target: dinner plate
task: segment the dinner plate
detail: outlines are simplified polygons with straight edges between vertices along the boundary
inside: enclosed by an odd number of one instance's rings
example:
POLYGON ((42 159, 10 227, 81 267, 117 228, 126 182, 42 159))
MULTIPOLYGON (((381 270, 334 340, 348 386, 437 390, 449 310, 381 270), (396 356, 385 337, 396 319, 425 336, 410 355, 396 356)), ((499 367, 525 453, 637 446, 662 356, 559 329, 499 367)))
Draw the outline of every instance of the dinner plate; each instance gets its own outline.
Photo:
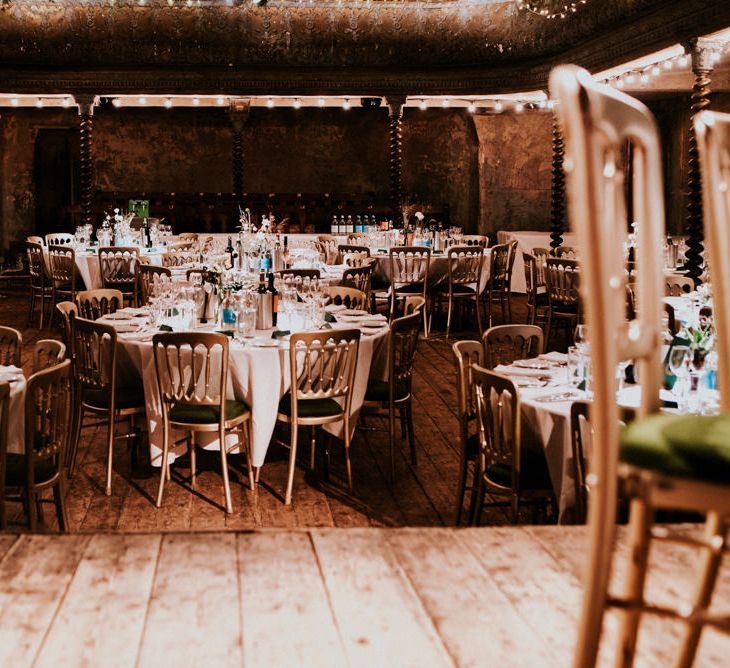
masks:
POLYGON ((338 318, 339 317, 360 318, 369 316, 371 315, 368 311, 356 309, 347 309, 346 311, 338 314, 338 318))
POLYGON ((387 325, 387 321, 371 320, 365 320, 367 321, 362 321, 358 323, 359 327, 378 329, 385 327, 387 325))
POLYGON ((272 339, 254 339, 251 343, 252 346, 269 348, 274 347, 279 347, 279 341, 272 339))
POLYGON ((544 361, 534 360, 518 360, 512 363, 514 367, 530 369, 541 370, 550 370, 554 366, 544 361))
POLYGON ((103 316, 103 320, 131 320, 134 316, 130 314, 126 313, 117 312, 115 313, 105 314, 107 315, 103 316))

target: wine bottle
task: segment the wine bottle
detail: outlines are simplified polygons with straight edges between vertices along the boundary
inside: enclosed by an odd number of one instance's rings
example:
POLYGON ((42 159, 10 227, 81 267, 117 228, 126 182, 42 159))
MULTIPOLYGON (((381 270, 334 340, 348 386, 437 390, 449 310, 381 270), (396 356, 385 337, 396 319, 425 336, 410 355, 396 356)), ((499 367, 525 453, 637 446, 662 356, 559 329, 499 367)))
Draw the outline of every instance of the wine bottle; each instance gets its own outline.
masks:
POLYGON ((284 268, 288 268, 289 266, 289 255, 288 240, 288 236, 284 236, 284 240, 283 259, 284 268))
POLYGON ((268 275, 268 283, 267 292, 271 294, 272 322, 272 326, 277 327, 278 302, 278 291, 274 284, 274 273, 270 272, 268 275))
POLYGON ((230 268, 234 268, 234 250, 231 237, 229 234, 228 238, 228 242, 225 251, 228 254, 230 262, 230 268))
POLYGON ((335 236, 339 234, 339 225, 336 214, 335 216, 334 214, 331 225, 331 233, 334 237, 335 236))

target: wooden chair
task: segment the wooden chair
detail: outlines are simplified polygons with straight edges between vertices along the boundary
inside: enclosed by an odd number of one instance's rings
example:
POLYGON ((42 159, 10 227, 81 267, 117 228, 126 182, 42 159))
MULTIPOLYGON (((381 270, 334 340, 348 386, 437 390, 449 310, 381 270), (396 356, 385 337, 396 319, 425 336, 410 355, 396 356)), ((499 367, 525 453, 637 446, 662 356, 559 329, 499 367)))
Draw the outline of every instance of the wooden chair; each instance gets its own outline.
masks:
POLYGON ((581 305, 579 287, 580 272, 578 261, 574 260, 558 258, 547 258, 546 263, 546 280, 549 305, 546 340, 549 344, 553 329, 556 324, 562 324, 569 333, 566 338, 572 341, 572 333, 581 318, 581 305))
POLYGON ((28 242, 26 243, 30 278, 28 325, 31 323, 36 305, 36 300, 39 300, 40 307, 39 314, 39 328, 43 329, 46 302, 52 304, 53 296, 53 288, 50 275, 44 255, 43 246, 41 243, 28 242))
POLYGON ((162 266, 165 268, 184 267, 197 262, 199 258, 199 254, 192 251, 173 251, 162 254, 162 266))
POLYGON ((391 323, 388 358, 388 377, 386 381, 369 379, 363 406, 388 415, 390 466, 391 481, 395 481, 395 462, 396 410, 401 423, 401 434, 408 437, 412 466, 417 465, 417 457, 413 424, 412 391, 413 362, 417 346, 420 327, 424 313, 420 310, 409 315, 395 319, 391 323))
POLYGON ((177 254, 181 253, 183 254, 192 253, 194 249, 195 245, 195 240, 181 240, 167 245, 168 254, 177 254))
POLYGON ((586 480, 586 453, 590 448, 589 402, 583 401, 574 401, 571 405, 570 417, 572 466, 574 478, 575 500, 574 510, 576 523, 585 525, 587 514, 588 486, 586 480))
POLYGON ((131 439, 137 436, 135 429, 135 416, 145 414, 145 398, 141 383, 125 387, 117 384, 116 355, 117 334, 114 327, 79 317, 74 317, 71 322, 72 354, 74 377, 74 432, 69 460, 69 475, 74 475, 79 440, 86 413, 102 418, 107 424, 107 464, 105 490, 107 496, 111 495, 111 487, 114 441, 120 439, 131 439), (116 423, 127 420, 131 423, 130 433, 116 435, 116 423))
POLYGON ((666 296, 679 296, 694 291, 695 287, 694 280, 688 276, 671 275, 664 277, 664 287, 666 296))
POLYGON ((477 425, 476 400, 472 375, 472 364, 481 365, 483 360, 483 344, 479 341, 465 341, 455 342, 452 347, 456 366, 456 381, 458 405, 458 414, 460 430, 460 456, 459 475, 456 498, 456 507, 454 525, 458 527, 461 523, 465 498, 469 464, 473 463, 473 483, 469 489, 471 497, 468 519, 470 523, 474 511, 479 474, 477 459, 479 452, 479 438, 477 425))
POLYGON ((122 292, 116 289, 94 289, 96 290, 78 291, 76 298, 76 303, 78 311, 78 315, 89 320, 96 320, 102 316, 114 313, 123 306, 123 296, 122 292))
POLYGON ((76 296, 76 288, 77 270, 74 250, 68 246, 56 245, 50 245, 48 248, 50 273, 52 288, 52 304, 56 305, 60 301, 67 300, 74 301, 76 296))
POLYGON ((361 267, 370 264, 371 253, 369 247, 365 246, 349 245, 338 245, 337 249, 339 258, 349 267, 361 267))
POLYGON ((363 310, 367 311, 368 307, 368 298, 367 294, 359 290, 352 288, 337 286, 327 286, 322 289, 322 294, 328 296, 331 304, 340 305, 345 305, 348 310, 363 310))
POLYGON ((137 280, 139 304, 144 305, 148 304, 150 294, 151 286, 157 282, 164 279, 171 280, 171 272, 169 268, 152 265, 146 265, 139 263, 137 266, 137 280))
POLYGON ((135 247, 101 247, 98 252, 102 287, 106 289, 118 289, 133 307, 137 305, 137 287, 136 268, 139 263, 139 249, 135 247))
POLYGON ((31 235, 26 237, 26 242, 28 243, 39 244, 37 245, 45 246, 45 241, 43 237, 35 235, 31 235))
POLYGON ((350 267, 344 271, 341 283, 342 287, 349 287, 357 289, 368 295, 370 294, 372 285, 372 265, 357 267, 350 267))
POLYGON ((55 245, 66 246, 74 243, 75 239, 75 235, 68 233, 52 233, 45 235, 45 245, 48 247, 55 245))
MULTIPOLYGON (((575 668, 596 665, 605 608, 616 608, 620 615, 618 662, 628 666, 633 660, 641 615, 647 613, 676 619, 683 625, 675 666, 691 666, 703 627, 709 624, 720 630, 730 631, 730 618, 708 610, 727 538, 727 518, 730 513, 727 442, 728 417, 660 414, 659 391, 663 380, 661 315, 664 290, 663 259, 658 251, 664 240, 664 199, 662 154, 658 130, 650 111, 639 101, 596 83, 590 73, 571 65, 554 69, 550 78, 551 97, 555 98, 571 167, 566 173, 570 193, 569 212, 584 260, 581 287, 584 293, 590 335, 593 401, 590 412, 593 435, 586 479, 592 489, 588 512, 589 542, 582 613, 574 664, 575 668), (646 600, 644 590, 650 543, 655 536, 699 549, 697 586, 691 603, 679 611, 646 600), (630 538, 628 572, 623 576, 621 596, 609 595, 618 483, 621 479, 623 495, 630 499, 630 538), (637 225, 637 318, 628 324, 623 317, 626 277, 622 249, 625 212, 631 203, 637 225), (619 409, 615 400, 617 361, 631 358, 639 365, 641 381, 637 419, 621 431, 619 409), (704 537, 693 537, 651 528, 655 509, 698 511, 706 516, 704 537), (634 149, 633 202, 626 203, 622 154, 628 140, 634 149)), ((705 111, 695 116, 695 129, 703 171, 705 234, 713 276, 715 326, 717 330, 718 381, 722 411, 730 411, 730 295, 727 289, 730 279, 727 190, 730 125, 705 111)))
POLYGON ((71 330, 73 318, 78 315, 78 309, 75 303, 70 301, 64 301, 56 305, 56 309, 61 318, 63 330, 63 340, 69 352, 72 348, 71 330))
POLYGON ((516 251, 517 241, 495 245, 490 250, 489 275, 486 288, 480 297, 486 302, 488 317, 487 323, 490 328, 493 323, 492 307, 496 304, 500 305, 501 313, 503 322, 511 322, 512 318, 511 307, 511 287, 512 273, 516 251))
POLYGON ((156 334, 153 338, 154 359, 161 404, 163 408, 163 450, 161 459, 160 476, 156 505, 161 506, 165 481, 170 479, 169 453, 171 428, 189 432, 188 445, 191 467, 191 487, 196 487, 196 460, 193 436, 195 432, 217 432, 219 441, 226 513, 233 513, 227 457, 231 450, 239 448, 243 437, 247 443, 246 452, 250 490, 254 489, 254 473, 251 461, 252 434, 251 429, 251 411, 244 401, 227 399, 229 360, 228 336, 218 333, 177 332, 156 334), (239 432, 239 440, 232 446, 226 445, 226 433, 231 431, 239 432))
POLYGON ((454 306, 458 301, 473 302, 478 328, 481 334, 482 326, 479 291, 481 286, 484 260, 483 246, 478 244, 467 246, 455 246, 450 248, 447 255, 448 269, 447 283, 438 283, 434 288, 433 293, 435 301, 429 321, 429 331, 433 313, 438 307, 444 296, 447 298, 447 314, 446 337, 450 336, 452 313, 454 306))
POLYGON ((567 259, 578 260, 578 252, 577 248, 570 246, 562 246, 562 245, 555 248, 554 256, 557 258, 562 258, 567 259))
POLYGON ((43 339, 37 341, 34 346, 33 367, 33 373, 40 371, 53 366, 61 362, 65 359, 66 347, 64 343, 55 339, 43 339))
POLYGON ((355 233, 350 233, 347 237, 347 245, 356 245, 362 242, 363 239, 367 237, 367 233, 359 232, 355 233))
POLYGON ((404 315, 410 315, 414 313, 421 313, 424 318, 425 316, 426 300, 420 296, 407 296, 404 300, 404 315))
POLYGON ((279 402, 277 420, 290 425, 289 462, 287 485, 285 495, 285 505, 291 504, 297 450, 298 432, 300 426, 311 426, 310 469, 315 468, 316 426, 342 421, 344 425, 344 444, 348 489, 353 490, 350 455, 351 429, 350 418, 353 387, 357 363, 360 337, 360 329, 319 332, 297 333, 290 337, 289 363, 292 386, 279 402))
POLYGON ((466 246, 470 246, 479 245, 485 248, 488 246, 488 237, 485 235, 473 234, 471 235, 463 235, 461 238, 461 244, 466 246))
POLYGON ((482 339, 484 350, 484 361, 483 366, 490 370, 499 365, 509 365, 518 360, 536 357, 543 352, 543 332, 540 326, 516 324, 495 326, 490 328, 484 332, 482 339))
POLYGON ((475 389, 480 448, 479 463, 479 479, 476 497, 476 505, 472 523, 478 525, 485 502, 485 495, 507 498, 507 502, 498 502, 489 505, 508 505, 511 510, 511 521, 517 524, 520 505, 525 504, 555 505, 553 489, 541 443, 523 441, 521 425, 521 408, 518 393, 512 381, 475 364, 471 369, 475 389))
POLYGON ((22 365, 22 335, 20 331, 6 326, 0 326, 0 365, 13 365, 19 367, 22 365))
POLYGON ((7 530, 5 499, 21 501, 26 511, 29 531, 37 531, 39 518, 42 522, 42 493, 52 488, 59 530, 65 532, 69 527, 64 503, 66 482, 63 464, 69 437, 69 390, 71 362, 67 360, 56 365, 33 374, 28 380, 25 399, 25 453, 7 453, 7 400, 8 384, 0 384, 0 405, 5 415, 0 421, 0 513, 0 529, 7 530))
POLYGON ((329 235, 320 235, 314 243, 316 249, 324 258, 324 262, 329 265, 340 264, 340 256, 338 252, 338 246, 336 238, 329 235))
MULTIPOLYGON (((410 295, 421 295, 428 305, 428 279, 431 255, 430 249, 418 246, 401 246, 391 248, 389 253, 390 281, 390 302, 389 311, 391 320, 395 317, 396 304, 397 300, 410 295)), ((424 313, 424 336, 428 337, 428 317, 424 313)))
POLYGON ((296 268, 298 269, 284 269, 277 272, 279 276, 283 278, 287 276, 305 278, 316 279, 320 278, 320 269, 296 268))
POLYGON ((179 233, 178 238, 180 242, 191 242, 193 243, 197 241, 199 235, 196 233, 189 232, 179 233))
POLYGON ((549 301, 545 279, 545 263, 546 257, 539 257, 526 253, 522 254, 525 273, 526 292, 528 312, 527 317, 527 324, 534 325, 538 322, 547 324, 549 307, 549 301))

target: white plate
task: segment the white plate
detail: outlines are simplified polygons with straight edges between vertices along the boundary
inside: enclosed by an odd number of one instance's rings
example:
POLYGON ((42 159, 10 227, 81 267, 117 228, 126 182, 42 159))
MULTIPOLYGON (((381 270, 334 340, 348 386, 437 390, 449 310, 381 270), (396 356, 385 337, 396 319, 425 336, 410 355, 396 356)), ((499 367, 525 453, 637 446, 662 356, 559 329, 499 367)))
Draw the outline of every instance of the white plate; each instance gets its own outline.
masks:
POLYGON ((278 340, 272 339, 265 339, 262 338, 258 339, 254 339, 250 344, 257 347, 278 347, 279 343, 278 340))
POLYGON ((325 312, 335 314, 346 310, 346 306, 342 304, 338 305, 332 304, 328 304, 330 305, 325 306, 325 312))
POLYGON ((387 322, 383 321, 363 321, 358 323, 358 326, 361 327, 371 329, 380 329, 387 326, 387 322))
POLYGON ((513 366, 519 368, 542 370, 548 370, 553 368, 554 366, 544 361, 530 360, 518 360, 513 362, 513 366))
POLYGON ((353 319, 367 317, 371 315, 369 312, 363 310, 355 309, 348 309, 344 311, 337 314, 337 317, 343 318, 351 318, 353 319))

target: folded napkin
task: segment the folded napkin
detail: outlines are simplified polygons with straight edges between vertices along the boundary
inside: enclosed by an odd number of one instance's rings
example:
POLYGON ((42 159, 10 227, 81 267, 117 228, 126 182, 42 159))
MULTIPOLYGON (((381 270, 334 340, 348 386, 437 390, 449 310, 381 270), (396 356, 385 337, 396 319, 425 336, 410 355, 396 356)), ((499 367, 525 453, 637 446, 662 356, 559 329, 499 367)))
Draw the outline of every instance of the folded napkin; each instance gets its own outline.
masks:
POLYGON ((556 351, 552 351, 538 356, 539 359, 562 364, 567 364, 568 358, 567 354, 556 351))
POLYGON ((23 370, 17 366, 11 365, 2 365, 0 368, 0 380, 15 377, 23 374, 23 370))
POLYGON ((498 365, 492 370, 496 373, 507 376, 541 377, 546 376, 546 370, 525 368, 503 365, 498 365))

